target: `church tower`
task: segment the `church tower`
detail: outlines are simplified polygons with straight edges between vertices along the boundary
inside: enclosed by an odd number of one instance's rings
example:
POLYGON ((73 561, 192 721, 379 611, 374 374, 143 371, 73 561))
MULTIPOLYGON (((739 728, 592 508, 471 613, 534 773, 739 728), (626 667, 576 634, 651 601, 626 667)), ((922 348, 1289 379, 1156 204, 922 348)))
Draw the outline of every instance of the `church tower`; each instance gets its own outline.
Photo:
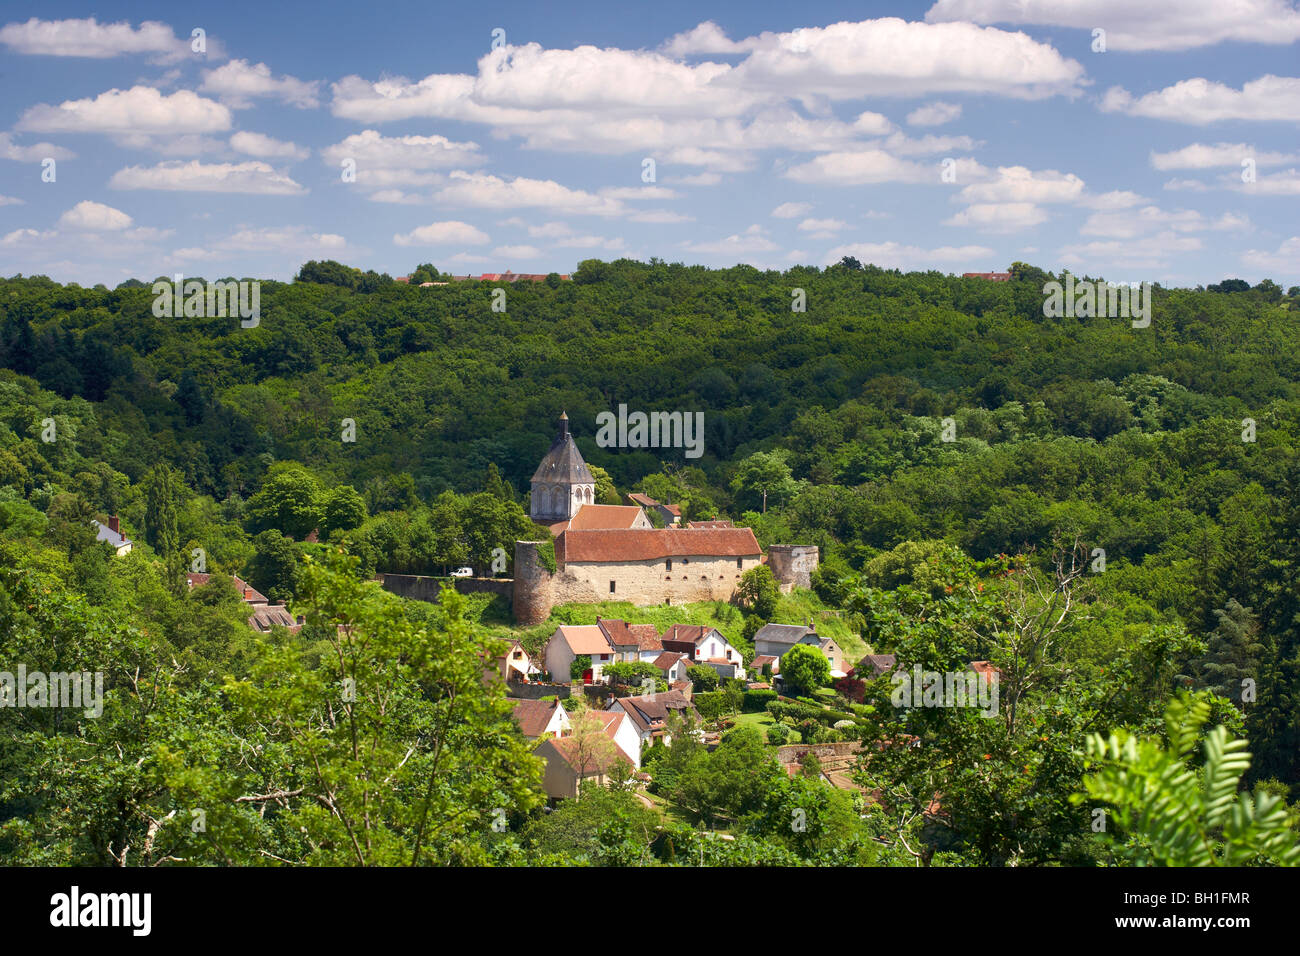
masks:
POLYGON ((594 479, 569 432, 567 412, 560 416, 560 431, 533 476, 531 482, 530 517, 541 524, 571 519, 583 505, 594 503, 594 479))

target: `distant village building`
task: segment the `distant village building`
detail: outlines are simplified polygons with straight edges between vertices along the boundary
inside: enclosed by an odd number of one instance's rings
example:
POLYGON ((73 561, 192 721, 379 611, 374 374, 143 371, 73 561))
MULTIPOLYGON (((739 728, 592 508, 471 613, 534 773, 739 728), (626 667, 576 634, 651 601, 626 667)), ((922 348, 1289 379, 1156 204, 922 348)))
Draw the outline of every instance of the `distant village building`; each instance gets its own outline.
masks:
POLYGON ((827 659, 832 677, 842 677, 846 675, 843 651, 833 639, 819 635, 809 626, 768 623, 761 628, 754 635, 756 657, 753 665, 761 669, 770 665, 772 674, 780 674, 780 658, 795 644, 805 644, 819 649, 827 659))
POLYGON ((975 278, 990 281, 1010 281, 1013 275, 1009 272, 969 272, 963 273, 962 278, 975 278))
POLYGON ((133 547, 133 542, 121 533, 119 517, 115 514, 107 518, 105 524, 95 520, 91 522, 96 532, 96 537, 98 541, 106 542, 113 548, 116 555, 120 557, 130 553, 133 547))
MULTIPOLYGON (((270 633, 274 626, 281 626, 292 632, 300 631, 306 620, 301 614, 295 618, 283 604, 271 604, 268 598, 239 577, 231 575, 234 586, 241 599, 252 610, 248 620, 249 626, 260 633, 270 633)), ((206 584, 211 579, 211 574, 192 572, 186 575, 188 588, 192 589, 206 584)))

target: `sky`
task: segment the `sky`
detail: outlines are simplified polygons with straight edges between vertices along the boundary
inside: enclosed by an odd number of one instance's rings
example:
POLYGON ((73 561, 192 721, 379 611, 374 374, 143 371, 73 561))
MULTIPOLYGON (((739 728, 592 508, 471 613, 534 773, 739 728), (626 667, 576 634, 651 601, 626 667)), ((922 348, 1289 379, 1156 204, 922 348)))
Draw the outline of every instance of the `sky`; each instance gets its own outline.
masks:
POLYGON ((1014 261, 1117 281, 1193 286, 1233 277, 1300 285, 1300 11, 1295 0, 930 0, 914 3, 765 2, 545 3, 320 2, 304 5, 233 0, 223 3, 39 4, 40 16, 0 17, 0 275, 39 274, 88 286, 170 275, 291 279, 303 261, 328 258, 398 276, 427 261, 446 273, 573 271, 581 260, 628 258, 782 270, 855 258, 889 268, 951 272, 1003 270, 1014 261))

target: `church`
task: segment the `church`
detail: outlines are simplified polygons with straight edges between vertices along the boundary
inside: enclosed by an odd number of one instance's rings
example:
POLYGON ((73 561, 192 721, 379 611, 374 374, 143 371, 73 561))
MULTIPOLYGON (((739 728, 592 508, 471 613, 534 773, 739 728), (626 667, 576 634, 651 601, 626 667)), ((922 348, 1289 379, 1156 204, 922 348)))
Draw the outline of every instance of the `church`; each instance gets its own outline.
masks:
POLYGON ((595 502, 595 480, 570 434, 567 414, 561 414, 557 436, 531 480, 530 517, 550 529, 554 538, 554 571, 540 551, 543 542, 516 542, 513 594, 514 615, 522 625, 545 621, 555 604, 627 601, 639 606, 732 599, 742 574, 766 560, 751 529, 713 526, 655 528, 639 505, 602 505, 595 502))

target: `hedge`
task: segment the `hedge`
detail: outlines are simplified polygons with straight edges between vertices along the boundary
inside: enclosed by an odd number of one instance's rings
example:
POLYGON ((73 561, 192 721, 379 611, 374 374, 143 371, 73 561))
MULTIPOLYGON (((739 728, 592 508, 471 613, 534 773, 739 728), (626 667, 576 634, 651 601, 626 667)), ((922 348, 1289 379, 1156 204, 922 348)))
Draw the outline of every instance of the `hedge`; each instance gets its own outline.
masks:
POLYGON ((746 713, 762 712, 768 702, 777 700, 778 696, 775 690, 749 690, 744 693, 742 711, 746 713))

